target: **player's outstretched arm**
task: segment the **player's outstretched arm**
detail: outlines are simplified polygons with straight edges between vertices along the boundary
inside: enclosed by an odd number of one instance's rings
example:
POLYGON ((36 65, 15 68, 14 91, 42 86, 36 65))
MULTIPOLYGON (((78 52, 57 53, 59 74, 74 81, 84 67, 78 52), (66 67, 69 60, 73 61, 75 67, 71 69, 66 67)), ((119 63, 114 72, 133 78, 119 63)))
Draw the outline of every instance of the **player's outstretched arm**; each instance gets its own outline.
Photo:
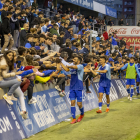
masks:
POLYGON ((62 67, 65 71, 69 71, 69 68, 62 63, 60 63, 62 67))
POLYGON ((77 65, 72 65, 74 66, 67 66, 68 68, 73 69, 78 69, 77 65))
POLYGON ((96 77, 98 74, 100 73, 95 72, 92 68, 91 71, 96 77))
POLYGON ((122 67, 119 68, 122 70, 127 69, 128 65, 128 63, 126 64, 122 67))

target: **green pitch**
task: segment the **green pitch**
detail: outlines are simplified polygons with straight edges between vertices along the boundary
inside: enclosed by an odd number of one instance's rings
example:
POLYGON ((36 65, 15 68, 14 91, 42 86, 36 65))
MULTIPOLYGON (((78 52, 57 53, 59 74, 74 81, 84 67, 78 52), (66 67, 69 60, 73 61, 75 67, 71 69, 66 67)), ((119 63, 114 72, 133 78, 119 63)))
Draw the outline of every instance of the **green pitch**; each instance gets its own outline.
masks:
MULTIPOLYGON (((110 108, 110 112, 105 114, 106 106, 105 104, 102 109, 103 113, 101 114, 96 114, 96 109, 86 112, 85 115, 84 119, 79 123, 78 123, 71 125, 70 122, 61 122, 61 123, 51 127, 29 138, 28 140, 140 140, 140 97, 138 97, 138 99, 133 99, 133 101, 130 101, 126 98, 125 98, 112 102, 110 108)), ((132 97, 136 98, 136 96, 132 97)))

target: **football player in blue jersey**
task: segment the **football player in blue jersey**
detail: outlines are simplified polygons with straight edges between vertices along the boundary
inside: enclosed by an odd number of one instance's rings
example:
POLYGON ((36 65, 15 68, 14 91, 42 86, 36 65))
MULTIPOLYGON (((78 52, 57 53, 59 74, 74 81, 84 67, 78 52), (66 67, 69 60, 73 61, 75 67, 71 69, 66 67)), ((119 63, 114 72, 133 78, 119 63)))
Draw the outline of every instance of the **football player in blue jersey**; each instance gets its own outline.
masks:
POLYGON ((106 93, 107 105, 106 113, 107 112, 109 112, 110 100, 109 96, 110 92, 111 82, 111 70, 109 65, 107 64, 106 63, 106 58, 105 56, 101 56, 100 59, 99 63, 100 63, 101 66, 100 66, 98 70, 92 70, 91 68, 91 72, 95 75, 99 75, 98 74, 100 75, 99 87, 98 91, 99 95, 99 110, 95 111, 98 113, 102 113, 102 109, 101 111, 102 106, 102 102, 103 94, 106 93))
POLYGON ((69 97, 71 101, 71 112, 73 119, 71 123, 72 124, 76 123, 76 122, 80 122, 84 116, 84 107, 82 105, 82 97, 83 83, 83 79, 84 69, 83 65, 80 64, 82 60, 82 58, 78 56, 76 56, 73 60, 73 64, 75 65, 69 66, 65 66, 62 62, 61 65, 65 71, 70 71, 71 73, 70 91, 69 97), (76 112, 75 104, 77 98, 77 104, 79 108, 81 113, 80 117, 76 120, 75 112, 76 112))
MULTIPOLYGON (((137 74, 136 83, 137 95, 138 97, 139 93, 139 89, 140 79, 138 75, 137 74)), ((138 61, 137 66, 140 73, 140 59, 138 59, 137 63, 138 61)))

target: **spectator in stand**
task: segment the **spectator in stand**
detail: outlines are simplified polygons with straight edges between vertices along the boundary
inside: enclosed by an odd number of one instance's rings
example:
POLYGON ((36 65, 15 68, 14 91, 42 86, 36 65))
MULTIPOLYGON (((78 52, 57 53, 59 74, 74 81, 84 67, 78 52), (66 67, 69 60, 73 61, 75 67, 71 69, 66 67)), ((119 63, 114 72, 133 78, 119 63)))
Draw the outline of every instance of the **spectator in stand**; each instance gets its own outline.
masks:
POLYGON ((64 40, 65 32, 61 31, 60 34, 61 35, 57 38, 60 40, 60 47, 63 48, 65 43, 64 40))
POLYGON ((59 35, 57 31, 59 29, 57 24, 55 24, 54 23, 53 28, 50 29, 50 32, 53 36, 54 34, 57 35, 59 38, 59 35))
POLYGON ((140 26, 140 21, 139 19, 137 26, 140 26))
POLYGON ((62 22, 61 23, 59 30, 59 34, 61 31, 65 32, 65 28, 64 25, 66 23, 62 22))
POLYGON ((29 30, 29 24, 27 23, 25 23, 23 27, 22 29, 21 27, 20 38, 20 46, 25 46, 26 40, 26 36, 29 30))
POLYGON ((33 41, 33 37, 35 37, 31 34, 27 34, 26 37, 27 41, 25 45, 26 46, 24 47, 29 49, 33 46, 31 45, 33 41))
POLYGON ((30 24, 29 23, 29 20, 28 19, 25 11, 22 11, 21 14, 21 19, 19 21, 21 29, 22 27, 23 29, 23 25, 26 23, 30 24))
POLYGON ((27 8, 26 2, 24 0, 21 6, 21 9, 24 10, 26 9, 24 8, 27 8))
POLYGON ((104 40, 108 40, 109 39, 107 31, 104 30, 103 33, 104 40))
POLYGON ((61 4, 58 10, 59 13, 62 14, 63 14, 63 6, 61 4))
POLYGON ((3 7, 5 0, 1 0, 0 3, 0 21, 3 21, 1 19, 1 15, 3 8, 3 7))
POLYGON ((111 18, 108 22, 109 27, 110 26, 113 26, 114 25, 112 20, 111 18))
POLYGON ((22 71, 18 72, 14 73, 16 72, 12 72, 10 71, 14 70, 14 57, 13 57, 14 55, 12 51, 9 51, 5 52, 4 56, 1 60, 1 62, 0 60, 1 65, 6 65, 6 68, 1 71, 1 75, 0 80, 1 78, 0 87, 3 88, 11 87, 8 93, 3 96, 3 97, 10 105, 14 105, 13 104, 12 100, 17 101, 17 97, 16 99, 13 95, 14 92, 19 98, 19 99, 21 106, 22 112, 21 110, 20 115, 25 119, 27 119, 27 114, 25 104, 23 93, 20 88, 21 80, 19 78, 15 78, 17 77, 15 76, 23 73, 22 71))
POLYGON ((30 8, 31 4, 30 0, 26 0, 26 4, 28 8, 29 6, 30 8))
POLYGON ((3 7, 1 14, 1 18, 2 22, 2 24, 4 19, 7 15, 8 7, 8 5, 4 4, 3 7))
POLYGON ((32 8, 33 6, 36 10, 38 8, 38 4, 37 4, 36 0, 34 0, 33 4, 32 2, 32 8))
POLYGON ((70 14, 71 12, 70 8, 67 8, 66 14, 70 14))
POLYGON ((123 26, 124 25, 123 20, 124 19, 120 19, 118 24, 119 26, 123 26))
POLYGON ((11 16, 12 18, 12 12, 8 12, 6 17, 3 18, 3 23, 2 24, 4 37, 5 41, 1 52, 4 53, 4 51, 7 47, 9 43, 9 48, 8 49, 10 50, 14 44, 14 42, 13 38, 11 34, 10 21, 11 16))

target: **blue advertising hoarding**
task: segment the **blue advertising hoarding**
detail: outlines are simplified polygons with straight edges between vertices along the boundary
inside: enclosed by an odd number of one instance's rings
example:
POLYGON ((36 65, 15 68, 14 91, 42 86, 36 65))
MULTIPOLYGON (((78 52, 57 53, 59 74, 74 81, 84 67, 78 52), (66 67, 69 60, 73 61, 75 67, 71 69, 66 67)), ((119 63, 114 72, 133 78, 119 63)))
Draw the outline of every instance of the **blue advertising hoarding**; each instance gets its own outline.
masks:
POLYGON ((28 137, 41 131, 51 126, 61 122, 65 120, 66 119, 71 117, 71 115, 70 111, 67 106, 66 103, 63 98, 59 96, 58 92, 54 89, 51 89, 47 90, 41 91, 34 93, 33 97, 34 96, 37 100, 37 103, 28 105, 28 101, 26 98, 25 102, 28 114, 28 118, 29 119, 25 120, 20 116, 19 111, 20 110, 21 110, 20 104, 19 102, 15 102, 14 107, 17 113, 25 131, 28 137))
POLYGON ((25 133, 21 124, 18 117, 13 108, 13 106, 9 106, 6 102, 5 100, 0 100, 0 111, 1 109, 0 118, 0 140, 21 140, 25 138, 25 136, 26 138, 25 133))
POLYGON ((117 13, 116 9, 111 8, 107 6, 106 7, 106 15, 116 18, 117 18, 117 13))
POLYGON ((93 10, 93 0, 63 0, 65 1, 79 6, 82 7, 92 10, 93 10))

